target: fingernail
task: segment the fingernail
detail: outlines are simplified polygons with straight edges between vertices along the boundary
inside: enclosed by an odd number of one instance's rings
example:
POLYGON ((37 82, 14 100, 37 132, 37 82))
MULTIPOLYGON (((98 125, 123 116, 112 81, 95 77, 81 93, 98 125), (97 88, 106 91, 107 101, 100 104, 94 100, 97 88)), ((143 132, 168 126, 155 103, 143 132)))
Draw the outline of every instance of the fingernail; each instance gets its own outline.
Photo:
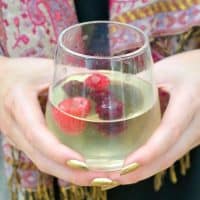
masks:
POLYGON ((137 169, 140 165, 137 163, 133 163, 131 164, 126 166, 121 169, 120 175, 125 175, 131 172, 132 172, 137 169))
POLYGON ((103 191, 109 190, 119 186, 121 185, 118 183, 113 183, 113 185, 106 186, 102 186, 101 190, 102 188, 102 192, 103 191))
POLYGON ((97 186, 104 187, 113 186, 113 184, 117 184, 117 182, 110 180, 112 179, 104 178, 96 178, 92 180, 91 185, 93 186, 97 186))
POLYGON ((68 160, 67 163, 68 166, 74 169, 88 170, 88 169, 87 165, 83 162, 78 160, 68 160))

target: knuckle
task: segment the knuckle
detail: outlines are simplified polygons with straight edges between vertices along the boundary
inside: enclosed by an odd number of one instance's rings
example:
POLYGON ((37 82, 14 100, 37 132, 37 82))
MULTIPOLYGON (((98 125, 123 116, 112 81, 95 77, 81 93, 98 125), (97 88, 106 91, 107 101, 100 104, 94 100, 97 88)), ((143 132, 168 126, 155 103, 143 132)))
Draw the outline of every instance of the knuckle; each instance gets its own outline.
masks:
POLYGON ((157 158, 158 151, 159 153, 157 145, 147 144, 143 147, 143 148, 141 152, 140 151, 140 155, 142 155, 140 159, 140 164, 141 162, 144 166, 145 165, 152 162, 155 158, 156 156, 157 158))
POLYGON ((30 144, 34 144, 34 139, 32 131, 31 130, 29 131, 25 133, 24 133, 28 143, 30 144))
POLYGON ((12 126, 8 118, 6 116, 5 118, 5 113, 3 118, 0 118, 0 122, 1 120, 0 125, 0 132, 7 138, 12 138, 13 136, 12 126))
MULTIPOLYGON (((5 123, 0 123, 0 133, 2 133, 5 137, 9 137, 10 135, 10 133, 7 129, 5 123)), ((1 119, 0 118, 0 120, 1 120, 1 119)))
POLYGON ((8 144, 18 149, 19 149, 12 139, 11 139, 7 137, 6 140, 8 144))
POLYGON ((162 164, 162 165, 161 169, 164 170, 168 169, 169 168, 174 165, 174 163, 176 162, 171 159, 165 159, 162 164))
MULTIPOLYGON (((89 184, 89 182, 85 176, 79 174, 77 175, 71 176, 70 178, 70 182, 74 184, 77 184, 81 186, 88 186, 89 184)), ((68 179, 69 181, 69 176, 68 179)))
POLYGON ((43 173, 47 173, 48 172, 48 168, 45 163, 44 163, 40 161, 36 161, 35 164, 38 170, 43 173))
POLYGON ((59 154, 58 156, 55 152, 48 151, 47 153, 46 151, 46 155, 50 158, 55 162, 57 162, 57 163, 65 166, 66 165, 65 161, 64 156, 62 158, 59 154))
POLYGON ((165 169, 170 167, 174 165, 175 161, 169 160, 167 160, 167 162, 166 160, 164 164, 166 165, 164 165, 165 169))
POLYGON ((7 93, 5 95, 3 105, 6 111, 9 111, 7 112, 12 113, 16 108, 16 97, 17 91, 19 87, 20 86, 16 86, 15 84, 15 87, 11 87, 7 89, 7 93))
POLYGON ((191 106, 189 107, 194 109, 198 106, 200 106, 200 99, 196 97, 200 94, 199 87, 198 88, 192 87, 188 92, 187 99, 188 97, 188 104, 191 106))
POLYGON ((145 153, 145 155, 143 159, 143 164, 151 163, 152 161, 152 159, 153 161, 156 154, 156 151, 154 150, 150 150, 152 151, 147 150, 145 153))
POLYGON ((171 133, 170 132, 169 135, 171 134, 172 136, 174 138, 170 138, 174 140, 174 141, 178 140, 179 136, 180 138, 181 130, 181 125, 180 125, 177 123, 171 127, 170 130, 171 133))
POLYGON ((4 98, 3 104, 3 108, 10 113, 13 107, 12 104, 13 106, 12 100, 13 102, 12 94, 11 93, 7 93, 4 98))

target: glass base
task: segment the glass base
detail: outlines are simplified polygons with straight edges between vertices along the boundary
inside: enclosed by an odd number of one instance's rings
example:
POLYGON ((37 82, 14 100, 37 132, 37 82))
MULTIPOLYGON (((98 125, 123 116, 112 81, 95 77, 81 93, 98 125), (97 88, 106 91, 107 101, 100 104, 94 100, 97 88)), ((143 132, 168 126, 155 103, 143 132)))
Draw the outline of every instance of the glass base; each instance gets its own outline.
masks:
POLYGON ((120 170, 123 166, 124 160, 117 160, 101 159, 86 159, 86 163, 90 170, 97 171, 116 171, 120 170))

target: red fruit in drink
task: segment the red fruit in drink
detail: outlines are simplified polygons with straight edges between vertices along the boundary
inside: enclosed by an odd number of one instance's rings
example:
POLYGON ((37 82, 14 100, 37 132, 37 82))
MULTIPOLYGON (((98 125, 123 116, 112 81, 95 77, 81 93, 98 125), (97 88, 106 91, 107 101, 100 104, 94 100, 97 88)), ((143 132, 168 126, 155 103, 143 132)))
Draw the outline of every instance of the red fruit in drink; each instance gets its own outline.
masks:
POLYGON ((89 94, 90 98, 97 104, 99 104, 105 99, 110 97, 111 96, 111 92, 109 90, 105 90, 99 91, 92 90, 89 94))
POLYGON ((70 98, 63 100, 60 104, 59 102, 58 108, 54 108, 53 111, 53 115, 56 122, 60 129, 67 134, 72 135, 78 135, 83 132, 86 126, 86 122, 76 118, 77 117, 85 118, 90 112, 91 108, 90 101, 87 99, 83 97, 72 97, 74 98, 70 98))
POLYGON ((69 97, 84 96, 86 88, 84 86, 83 82, 81 82, 77 80, 73 80, 71 81, 70 81, 64 84, 63 87, 62 87, 65 92, 69 97))
POLYGON ((110 85, 110 81, 108 77, 100 73, 94 73, 88 77, 85 81, 85 83, 86 87, 87 87, 92 90, 99 91, 100 91, 108 89, 109 85, 110 85))
POLYGON ((101 103, 96 105, 96 111, 101 119, 109 120, 118 119, 122 117, 123 115, 124 110, 123 103, 120 101, 116 99, 111 96, 112 97, 103 99, 101 103))

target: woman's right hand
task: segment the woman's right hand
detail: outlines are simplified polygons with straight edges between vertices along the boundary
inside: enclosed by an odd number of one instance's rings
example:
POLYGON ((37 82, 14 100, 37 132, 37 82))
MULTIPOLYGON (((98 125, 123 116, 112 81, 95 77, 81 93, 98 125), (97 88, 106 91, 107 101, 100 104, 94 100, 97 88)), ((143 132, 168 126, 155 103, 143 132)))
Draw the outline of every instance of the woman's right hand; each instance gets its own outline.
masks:
POLYGON ((93 179, 97 178, 107 178, 107 173, 93 172, 89 171, 81 155, 75 152, 58 141, 51 132, 47 129, 44 117, 41 110, 38 99, 38 94, 46 88, 47 88, 52 78, 53 68, 53 64, 52 60, 37 58, 2 58, 0 60, 0 83, 1 87, 0 94, 0 130, 16 148, 25 152, 38 168, 41 171, 77 185, 98 185, 100 181, 109 184, 110 180, 108 179, 96 179, 94 182, 93 179))

